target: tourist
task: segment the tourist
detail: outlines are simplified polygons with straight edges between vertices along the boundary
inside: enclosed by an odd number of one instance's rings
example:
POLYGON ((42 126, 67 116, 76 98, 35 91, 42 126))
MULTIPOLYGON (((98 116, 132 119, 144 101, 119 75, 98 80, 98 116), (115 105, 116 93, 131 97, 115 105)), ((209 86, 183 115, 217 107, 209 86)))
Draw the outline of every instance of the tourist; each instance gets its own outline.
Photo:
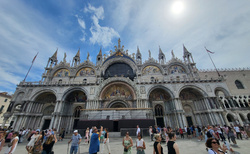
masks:
POLYGON ((78 130, 74 130, 74 133, 71 138, 69 142, 68 143, 69 145, 72 140, 72 142, 70 150, 70 154, 73 154, 74 151, 74 154, 76 154, 78 152, 78 148, 82 138, 80 134, 78 134, 78 130))
POLYGON ((187 135, 187 139, 188 137, 187 130, 187 126, 184 127, 184 128, 187 135))
POLYGON ((152 142, 153 140, 153 129, 151 125, 149 128, 149 135, 151 139, 152 142))
POLYGON ((32 153, 34 146, 34 145, 36 141, 40 135, 40 129, 37 129, 35 133, 35 134, 32 135, 29 142, 26 146, 26 151, 27 149, 28 153, 32 153))
POLYGON ((199 136, 200 136, 198 130, 198 126, 194 126, 194 130, 196 130, 194 132, 195 136, 193 136, 198 138, 198 141, 200 141, 199 136))
POLYGON ((101 133, 100 139, 100 143, 103 143, 104 139, 104 134, 105 136, 106 132, 104 129, 101 133))
POLYGON ((101 135, 102 130, 103 132, 103 128, 101 125, 100 132, 97 131, 99 130, 95 127, 94 126, 92 132, 93 132, 91 137, 90 139, 89 154, 97 154, 98 151, 99 153, 99 147, 100 145, 99 138, 101 135))
POLYGON ((40 131, 40 134, 34 145, 33 152, 33 154, 41 154, 41 153, 43 149, 42 142, 43 144, 44 137, 44 133, 45 135, 44 131, 40 131))
POLYGON ((4 132, 2 131, 0 131, 0 152, 1 152, 3 147, 5 143, 4 132))
POLYGON ((242 137, 239 126, 237 125, 234 126, 234 127, 237 137, 238 140, 240 136, 241 140, 242 140, 242 137))
POLYGON ((183 138, 184 139, 183 131, 182 128, 179 128, 179 131, 182 139, 183 138))
POLYGON ((140 132, 140 129, 138 124, 137 127, 136 135, 137 137, 140 132))
POLYGON ((14 131, 13 130, 11 131, 8 133, 7 132, 7 137, 5 142, 8 143, 11 141, 13 134, 14 131))
POLYGON ((190 127, 187 127, 187 136, 190 140, 191 136, 191 132, 190 127))
MULTIPOLYGON (((50 135, 47 139, 43 145, 43 149, 42 154, 51 154, 52 152, 53 147, 54 145, 57 141, 56 135, 50 135)), ((74 152, 70 153, 72 154, 74 152)))
POLYGON ((9 144, 8 143, 8 148, 6 152, 4 153, 7 154, 13 154, 14 153, 18 143, 19 137, 18 138, 19 134, 18 132, 13 132, 13 135, 11 140, 9 144))
POLYGON ((105 132, 106 132, 104 136, 104 140, 103 144, 102 153, 104 151, 104 147, 108 147, 107 148, 109 154, 111 153, 111 151, 109 143, 109 133, 108 128, 105 128, 105 132))
POLYGON ((215 129, 216 129, 214 125, 212 126, 211 126, 209 130, 207 132, 207 137, 210 138, 214 138, 218 139, 218 137, 215 133, 215 129))
POLYGON ((65 130, 66 129, 62 128, 59 135, 60 139, 59 137, 59 141, 63 141, 65 134, 65 130))
POLYGON ((206 142, 206 146, 211 149, 208 149, 208 154, 225 154, 227 149, 227 148, 223 143, 223 146, 221 150, 220 147, 219 140, 218 140, 214 138, 209 138, 206 142))
POLYGON ((179 154, 179 149, 177 143, 173 142, 176 141, 176 137, 175 133, 171 132, 173 133, 169 133, 169 140, 167 144, 168 150, 168 154, 179 154))
POLYGON ((89 143, 89 128, 88 126, 85 132, 85 143, 89 143))
POLYGON ((137 137, 139 139, 136 140, 136 144, 137 154, 145 154, 144 149, 146 149, 145 143, 143 139, 142 140, 142 135, 139 133, 137 137))
POLYGON ((230 143, 230 138, 232 142, 236 145, 237 143, 235 139, 234 130, 230 127, 228 127, 228 139, 230 143))
POLYGON ((161 134, 156 134, 155 137, 155 141, 153 146, 154 146, 153 154, 163 154, 163 149, 161 145, 161 141, 162 139, 160 135, 161 134))
POLYGON ((205 138, 205 143, 207 141, 208 137, 207 138, 207 133, 208 131, 206 127, 205 126, 203 130, 205 138))
POLYGON ((123 139, 122 146, 123 144, 124 149, 124 153, 122 154, 131 154, 131 147, 133 146, 133 142, 131 137, 129 136, 129 132, 126 132, 126 135, 123 139))

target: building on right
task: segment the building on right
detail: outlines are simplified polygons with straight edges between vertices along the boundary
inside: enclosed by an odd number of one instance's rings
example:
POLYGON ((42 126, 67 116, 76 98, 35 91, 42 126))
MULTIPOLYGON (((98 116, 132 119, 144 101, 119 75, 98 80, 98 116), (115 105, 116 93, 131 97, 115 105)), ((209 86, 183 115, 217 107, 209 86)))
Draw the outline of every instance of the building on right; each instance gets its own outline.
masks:
MULTIPOLYGON (((220 88, 216 88, 214 92, 215 98, 222 106, 220 107, 224 110, 223 114, 225 118, 226 117, 225 121, 228 125, 231 124, 238 124, 243 125, 249 123, 250 123, 250 113, 249 109, 250 105, 250 69, 248 68, 233 68, 231 69, 219 69, 218 71, 221 76, 226 84, 228 88, 228 91, 224 91, 224 90, 220 88)), ((201 78, 206 78, 209 80, 213 80, 213 79, 218 77, 218 74, 216 70, 201 70, 200 69, 199 74, 201 78)), ((207 86, 206 87, 209 92, 210 88, 211 87, 207 86)))

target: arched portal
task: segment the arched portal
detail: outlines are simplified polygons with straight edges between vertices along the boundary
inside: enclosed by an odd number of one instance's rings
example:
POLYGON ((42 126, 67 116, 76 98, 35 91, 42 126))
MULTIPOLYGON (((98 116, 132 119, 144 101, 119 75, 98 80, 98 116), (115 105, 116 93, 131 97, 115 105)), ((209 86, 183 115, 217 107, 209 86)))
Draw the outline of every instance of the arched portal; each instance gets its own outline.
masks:
POLYGON ((205 113, 212 108, 215 108, 216 105, 219 106, 215 103, 216 99, 209 98, 205 98, 206 93, 200 89, 196 87, 186 87, 181 90, 179 96, 181 102, 184 110, 186 119, 185 117, 186 124, 191 125, 191 124, 196 125, 218 124, 222 124, 222 120, 221 122, 219 115, 215 118, 218 120, 214 121, 209 117, 209 113, 205 113), (203 111, 204 109, 204 113, 199 111, 203 111))
POLYGON ((108 85, 103 88, 100 95, 102 102, 102 106, 105 108, 116 108, 120 107, 123 108, 134 107, 134 104, 136 95, 134 90, 131 86, 124 82, 114 82, 108 85))
POLYGON ((80 120, 81 110, 85 108, 87 100, 87 96, 85 92, 81 89, 72 89, 67 93, 65 94, 64 105, 62 111, 62 116, 63 116, 61 121, 60 128, 66 128, 68 131, 76 128, 79 121, 80 120))
POLYGON ((226 116, 229 123, 234 125, 235 124, 236 124, 234 116, 230 114, 226 114, 228 115, 226 116))
POLYGON ((174 109, 174 106, 173 106, 171 94, 163 87, 156 87, 150 92, 149 97, 149 101, 151 105, 152 106, 153 106, 155 121, 156 119, 156 124, 162 127, 169 126, 173 126, 175 125, 175 121, 173 117, 173 115, 171 115, 170 111, 174 109))

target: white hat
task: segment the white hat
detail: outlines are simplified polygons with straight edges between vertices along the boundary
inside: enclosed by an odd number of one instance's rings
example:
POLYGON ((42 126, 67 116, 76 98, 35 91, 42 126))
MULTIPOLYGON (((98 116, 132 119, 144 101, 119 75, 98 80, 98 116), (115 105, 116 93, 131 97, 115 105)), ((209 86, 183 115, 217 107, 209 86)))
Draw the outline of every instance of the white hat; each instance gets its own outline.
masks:
POLYGON ((74 130, 74 133, 78 133, 78 130, 74 130))

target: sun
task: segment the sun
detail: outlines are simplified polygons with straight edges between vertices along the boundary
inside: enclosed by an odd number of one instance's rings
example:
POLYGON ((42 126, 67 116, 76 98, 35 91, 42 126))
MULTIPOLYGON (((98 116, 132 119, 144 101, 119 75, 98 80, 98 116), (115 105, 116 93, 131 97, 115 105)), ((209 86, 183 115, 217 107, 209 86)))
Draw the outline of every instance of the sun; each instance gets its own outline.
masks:
POLYGON ((176 14, 180 14, 182 11, 183 13, 184 5, 182 1, 176 1, 172 4, 171 11, 172 13, 176 14))

